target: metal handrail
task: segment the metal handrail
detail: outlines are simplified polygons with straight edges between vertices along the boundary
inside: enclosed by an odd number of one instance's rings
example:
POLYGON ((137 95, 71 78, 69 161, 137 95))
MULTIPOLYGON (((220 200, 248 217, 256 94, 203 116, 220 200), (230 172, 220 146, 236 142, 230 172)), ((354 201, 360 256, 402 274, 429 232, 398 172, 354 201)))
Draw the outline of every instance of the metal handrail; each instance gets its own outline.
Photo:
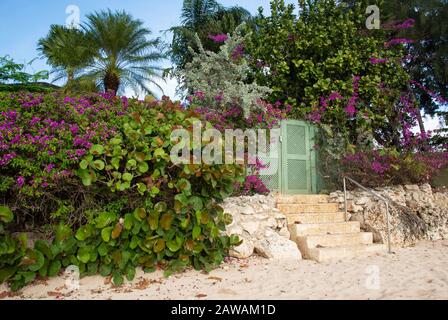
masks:
POLYGON ((348 180, 360 188, 368 192, 374 196, 378 198, 385 203, 386 207, 387 229, 388 252, 390 255, 392 252, 391 248, 390 231, 390 218, 389 201, 384 197, 374 191, 363 186, 361 184, 354 180, 348 177, 344 176, 343 182, 344 192, 344 197, 345 217, 346 221, 348 221, 348 217, 347 196, 346 181, 348 180))

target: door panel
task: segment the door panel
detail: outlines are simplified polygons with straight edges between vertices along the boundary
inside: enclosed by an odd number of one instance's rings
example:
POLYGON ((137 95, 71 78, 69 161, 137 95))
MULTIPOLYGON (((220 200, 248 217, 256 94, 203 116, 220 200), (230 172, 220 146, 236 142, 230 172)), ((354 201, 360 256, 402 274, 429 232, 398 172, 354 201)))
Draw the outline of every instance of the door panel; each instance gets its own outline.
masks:
POLYGON ((283 122, 282 127, 282 193, 287 194, 309 194, 313 192, 312 182, 311 165, 311 134, 309 125, 305 122, 299 121, 288 120, 283 122))

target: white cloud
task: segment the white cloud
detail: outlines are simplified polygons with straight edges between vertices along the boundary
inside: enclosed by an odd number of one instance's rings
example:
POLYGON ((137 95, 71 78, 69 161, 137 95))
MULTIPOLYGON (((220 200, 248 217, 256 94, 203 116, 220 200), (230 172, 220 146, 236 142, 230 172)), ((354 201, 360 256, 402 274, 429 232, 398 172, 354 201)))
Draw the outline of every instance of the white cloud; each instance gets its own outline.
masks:
MULTIPOLYGON (((441 129, 441 119, 437 116, 432 117, 427 115, 423 118, 426 131, 430 131, 434 132, 436 130, 441 129)), ((420 133, 420 130, 418 124, 417 126, 413 128, 413 132, 416 133, 420 133)))
MULTIPOLYGON (((159 89, 156 85, 152 84, 149 85, 149 88, 153 91, 157 98, 161 98, 164 94, 165 95, 169 97, 173 100, 180 100, 180 96, 176 95, 176 88, 178 85, 177 79, 173 78, 167 78, 164 80, 160 80, 157 82, 160 86, 162 88, 163 92, 159 89)), ((135 92, 130 88, 126 88, 125 93, 126 97, 135 97, 135 92)), ((144 99, 145 95, 145 94, 140 93, 138 96, 139 99, 144 99)))
POLYGON ((161 97, 163 95, 168 96, 173 100, 179 100, 180 98, 176 93, 176 89, 178 85, 178 81, 174 78, 166 78, 165 81, 160 81, 158 82, 160 86, 161 86, 163 90, 163 94, 156 86, 152 85, 151 84, 150 88, 161 97))

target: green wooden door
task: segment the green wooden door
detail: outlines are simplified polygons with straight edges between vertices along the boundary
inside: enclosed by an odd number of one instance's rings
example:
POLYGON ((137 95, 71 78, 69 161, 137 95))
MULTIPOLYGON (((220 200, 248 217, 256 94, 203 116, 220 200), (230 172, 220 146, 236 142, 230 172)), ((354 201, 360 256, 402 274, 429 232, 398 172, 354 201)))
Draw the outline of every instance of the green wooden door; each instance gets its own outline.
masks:
POLYGON ((281 174, 281 193, 286 194, 312 194, 317 192, 316 173, 316 158, 314 148, 314 141, 315 131, 314 127, 304 121, 287 120, 282 122, 282 135, 281 174))

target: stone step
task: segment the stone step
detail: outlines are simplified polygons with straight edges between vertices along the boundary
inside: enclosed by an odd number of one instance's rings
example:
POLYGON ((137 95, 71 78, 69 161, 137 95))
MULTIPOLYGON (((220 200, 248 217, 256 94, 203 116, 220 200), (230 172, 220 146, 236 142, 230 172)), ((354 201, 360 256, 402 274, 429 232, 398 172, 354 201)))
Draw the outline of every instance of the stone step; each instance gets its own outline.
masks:
POLYGON ((373 234, 369 232, 357 232, 359 233, 335 234, 316 235, 306 236, 300 236, 296 238, 296 242, 300 249, 308 250, 312 248, 323 247, 332 247, 347 246, 363 244, 373 244, 373 234))
POLYGON ((360 233, 360 222, 356 221, 351 221, 349 222, 326 223, 308 224, 293 224, 289 225, 289 229, 293 242, 296 237, 301 236, 318 235, 333 234, 360 233))
POLYGON ((323 203, 321 204, 278 204, 277 207, 282 213, 287 214, 313 213, 324 213, 339 212, 339 204, 335 203, 323 203))
POLYGON ((387 253, 387 245, 383 244, 370 244, 368 245, 358 245, 338 247, 318 248, 313 248, 308 250, 305 255, 302 251, 304 258, 314 260, 318 262, 322 262, 340 259, 345 259, 354 258, 359 256, 379 254, 383 254, 387 253))
POLYGON ((277 203, 280 204, 313 204, 328 203, 330 199, 328 195, 278 195, 276 199, 277 203))
POLYGON ((289 224, 311 224, 328 223, 332 223, 345 222, 345 214, 342 212, 332 212, 328 213, 316 213, 294 214, 286 214, 287 219, 289 224))

